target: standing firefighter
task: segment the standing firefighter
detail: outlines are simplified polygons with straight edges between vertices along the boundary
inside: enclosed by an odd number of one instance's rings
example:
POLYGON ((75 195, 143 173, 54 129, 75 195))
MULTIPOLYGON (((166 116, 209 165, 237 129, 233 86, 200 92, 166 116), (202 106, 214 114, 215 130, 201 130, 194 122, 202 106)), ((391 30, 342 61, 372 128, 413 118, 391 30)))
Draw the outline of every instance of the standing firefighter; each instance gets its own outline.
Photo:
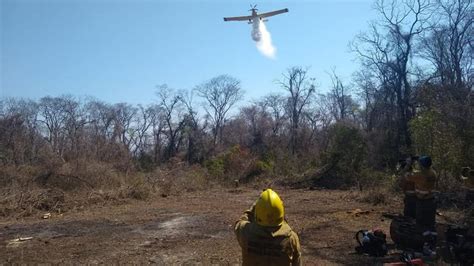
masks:
POLYGON ((299 240, 297 235, 286 222, 284 218, 284 210, 283 203, 277 193, 270 189, 266 189, 261 194, 257 201, 247 210, 235 224, 235 232, 240 246, 242 250, 243 265, 301 265, 301 256, 299 240))
POLYGON ((406 176, 407 181, 412 181, 415 185, 415 191, 417 199, 416 206, 416 218, 417 224, 423 229, 432 231, 436 230, 435 229, 436 204, 433 192, 435 188, 437 176, 434 170, 431 168, 432 162, 431 158, 428 156, 421 156, 418 160, 420 170, 412 173, 406 176))
MULTIPOLYGON (((416 203, 417 199, 415 190, 415 186, 414 182, 406 180, 405 176, 412 174, 413 169, 411 165, 410 166, 406 160, 402 160, 399 162, 400 166, 400 186, 404 193, 404 206, 403 215, 411 218, 416 219, 416 203)), ((411 160, 418 159, 413 156, 411 160)))
MULTIPOLYGON (((435 222, 436 214, 436 201, 433 193, 435 188, 437 176, 435 172, 431 167, 432 161, 429 156, 420 156, 418 159, 418 163, 420 167, 420 171, 415 171, 405 176, 406 180, 414 183, 416 196, 416 223, 418 228, 422 231, 425 238, 425 244, 424 251, 432 253, 435 248, 436 238, 435 222)), ((407 164, 411 165, 413 162, 410 157, 407 164)))

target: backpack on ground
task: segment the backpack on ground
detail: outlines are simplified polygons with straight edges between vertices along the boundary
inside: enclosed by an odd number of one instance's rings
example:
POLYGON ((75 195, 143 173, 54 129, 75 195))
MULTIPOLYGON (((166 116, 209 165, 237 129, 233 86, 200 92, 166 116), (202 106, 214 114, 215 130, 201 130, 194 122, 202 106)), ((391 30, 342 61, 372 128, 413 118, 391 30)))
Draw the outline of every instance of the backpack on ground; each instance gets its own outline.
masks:
POLYGON ((368 254, 369 256, 380 257, 385 256, 388 252, 386 241, 386 234, 380 229, 370 231, 368 230, 361 230, 356 233, 355 238, 359 245, 355 249, 357 253, 362 254, 368 254))

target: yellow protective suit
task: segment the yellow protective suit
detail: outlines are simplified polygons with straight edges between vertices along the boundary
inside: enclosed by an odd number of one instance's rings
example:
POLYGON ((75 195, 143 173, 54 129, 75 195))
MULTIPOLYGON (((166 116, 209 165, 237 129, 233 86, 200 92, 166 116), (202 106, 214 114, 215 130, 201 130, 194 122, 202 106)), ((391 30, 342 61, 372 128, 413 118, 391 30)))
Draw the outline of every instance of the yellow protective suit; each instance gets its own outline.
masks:
POLYGON ((418 198, 422 199, 431 198, 433 197, 433 191, 435 188, 437 177, 436 173, 433 169, 429 168, 427 169, 423 169, 420 171, 414 171, 413 173, 409 174, 405 177, 407 181, 414 183, 415 187, 415 192, 418 198))
POLYGON ((258 225, 254 219, 254 205, 252 208, 246 211, 236 223, 234 228, 237 239, 242 250, 242 265, 301 265, 301 252, 299 240, 297 234, 293 232, 289 225, 284 221, 282 225, 277 227, 266 227, 258 225))

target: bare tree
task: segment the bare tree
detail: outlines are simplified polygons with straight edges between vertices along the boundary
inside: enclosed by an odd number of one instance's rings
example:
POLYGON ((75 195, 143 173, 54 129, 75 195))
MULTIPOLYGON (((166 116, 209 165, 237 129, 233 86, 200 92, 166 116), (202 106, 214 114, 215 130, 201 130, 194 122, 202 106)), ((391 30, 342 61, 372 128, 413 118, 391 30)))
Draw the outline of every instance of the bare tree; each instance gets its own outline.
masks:
POLYGON ((85 156, 85 153, 87 149, 85 146, 86 144, 84 140, 85 138, 85 127, 88 123, 86 115, 86 111, 82 104, 79 100, 73 99, 66 99, 64 107, 64 111, 67 117, 65 123, 65 128, 66 140, 68 159, 74 159, 85 156))
POLYGON ((47 139, 51 146, 52 150, 56 153, 62 158, 64 153, 66 136, 66 124, 68 120, 68 115, 65 111, 71 103, 72 99, 69 97, 49 97, 49 96, 40 99, 39 107, 40 111, 40 117, 39 121, 45 125, 46 129, 46 133, 47 139))
POLYGON ((367 132, 371 132, 375 125, 376 119, 383 111, 376 108, 379 100, 377 97, 378 93, 378 89, 373 74, 364 70, 360 70, 355 75, 354 80, 358 89, 357 93, 360 101, 362 102, 363 107, 361 111, 362 119, 362 126, 367 132))
POLYGON ((472 49, 474 41, 473 36, 474 32, 472 27, 473 23, 474 15, 472 0, 455 0, 457 1, 436 0, 436 6, 438 7, 437 20, 433 22, 432 28, 427 35, 422 41, 420 54, 434 65, 436 70, 434 77, 439 78, 442 84, 454 86, 461 88, 465 86, 469 78, 469 75, 472 71, 472 65, 474 54, 472 49))
POLYGON ((352 98, 350 94, 350 89, 347 85, 343 83, 341 79, 336 73, 334 67, 331 73, 329 73, 330 78, 332 83, 332 87, 328 95, 332 103, 333 108, 333 114, 336 121, 345 120, 348 116, 352 116, 351 118, 355 120, 355 110, 357 107, 357 105, 352 98))
POLYGON ((135 107, 126 103, 118 103, 113 106, 114 113, 114 117, 113 121, 114 129, 112 139, 114 141, 123 144, 130 152, 132 142, 135 134, 135 130, 133 127, 133 122, 137 113, 138 109, 135 107))
POLYGON ((414 107, 410 101, 412 94, 412 86, 410 82, 410 59, 413 54, 414 39, 418 36, 426 29, 428 21, 432 13, 429 0, 405 0, 401 1, 393 0, 388 1, 378 0, 374 6, 383 19, 371 24, 371 32, 361 34, 356 37, 356 41, 352 44, 352 48, 360 58, 364 66, 368 69, 377 73, 381 87, 388 92, 386 96, 390 98, 388 102, 396 101, 397 111, 398 115, 396 141, 399 148, 402 144, 409 149, 411 146, 411 140, 408 128, 408 123, 414 114, 414 107))
POLYGON ((149 107, 151 112, 153 112, 152 120, 151 121, 152 139, 153 163, 158 164, 161 160, 161 150, 162 146, 165 123, 164 118, 164 110, 160 105, 154 104, 149 107))
POLYGON ((157 94, 159 98, 159 106, 162 110, 162 118, 164 122, 165 135, 167 138, 167 147, 165 153, 165 160, 169 159, 174 156, 175 156, 181 143, 182 137, 182 131, 184 127, 183 112, 183 103, 181 100, 182 97, 180 93, 170 88, 166 85, 161 85, 158 89, 157 94))
POLYGON ((134 130, 132 130, 136 133, 132 136, 133 149, 132 153, 137 157, 144 154, 147 150, 148 146, 149 130, 152 125, 152 123, 156 114, 152 106, 147 107, 141 106, 143 105, 138 105, 137 115, 136 115, 133 123, 134 125, 134 130))
POLYGON ((105 155, 108 142, 112 140, 114 124, 114 111, 112 106, 103 102, 94 99, 90 99, 85 105, 86 113, 88 122, 89 140, 90 150, 92 151, 93 155, 96 160, 103 160, 105 155))
POLYGON ((283 129, 285 122, 287 118, 285 115, 285 99, 282 95, 276 94, 270 94, 263 99, 264 105, 266 109, 267 107, 272 118, 272 134, 274 137, 279 135, 283 133, 283 129))
POLYGON ((194 106, 194 95, 192 90, 188 92, 181 92, 181 100, 187 110, 184 116, 184 132, 186 136, 187 143, 186 160, 190 163, 202 162, 207 151, 205 141, 205 128, 208 126, 205 122, 202 126, 200 123, 198 114, 194 106))
POLYGON ((240 81, 228 75, 220 75, 209 80, 196 88, 198 95, 206 101, 205 109, 212 121, 213 125, 213 141, 215 145, 222 140, 222 130, 224 126, 225 120, 229 111, 236 103, 242 99, 244 93, 240 85, 240 81))
POLYGON ((41 137, 38 133, 37 129, 38 121, 38 104, 31 100, 17 99, 6 99, 1 101, 0 110, 1 129, 0 148, 0 159, 9 161, 10 160, 17 164, 21 164, 35 161, 41 145, 41 137))
POLYGON ((279 82, 282 88, 289 92, 288 105, 288 111, 291 124, 290 135, 290 149, 293 155, 296 153, 298 142, 298 133, 301 115, 305 106, 309 104, 311 96, 315 93, 315 89, 314 80, 307 77, 308 70, 301 67, 292 67, 283 74, 283 78, 279 82))
POLYGON ((241 108, 239 117, 246 123, 249 139, 247 143, 250 149, 258 154, 264 154, 267 149, 268 140, 268 136, 272 133, 271 118, 269 113, 265 110, 266 108, 264 102, 255 102, 245 107, 241 108))

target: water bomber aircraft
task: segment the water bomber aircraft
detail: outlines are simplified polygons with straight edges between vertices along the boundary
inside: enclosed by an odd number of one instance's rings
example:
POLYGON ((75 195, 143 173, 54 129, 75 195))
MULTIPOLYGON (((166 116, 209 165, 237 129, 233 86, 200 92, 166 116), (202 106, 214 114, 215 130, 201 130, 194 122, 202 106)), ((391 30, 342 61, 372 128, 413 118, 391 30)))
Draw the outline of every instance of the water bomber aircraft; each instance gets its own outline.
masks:
POLYGON ((265 18, 288 12, 290 11, 287 8, 279 10, 259 14, 257 13, 258 9, 256 7, 257 5, 252 6, 251 4, 251 8, 249 11, 253 13, 249 16, 229 17, 224 17, 224 21, 248 21, 248 24, 257 23, 261 20, 263 21, 267 21, 265 18))

